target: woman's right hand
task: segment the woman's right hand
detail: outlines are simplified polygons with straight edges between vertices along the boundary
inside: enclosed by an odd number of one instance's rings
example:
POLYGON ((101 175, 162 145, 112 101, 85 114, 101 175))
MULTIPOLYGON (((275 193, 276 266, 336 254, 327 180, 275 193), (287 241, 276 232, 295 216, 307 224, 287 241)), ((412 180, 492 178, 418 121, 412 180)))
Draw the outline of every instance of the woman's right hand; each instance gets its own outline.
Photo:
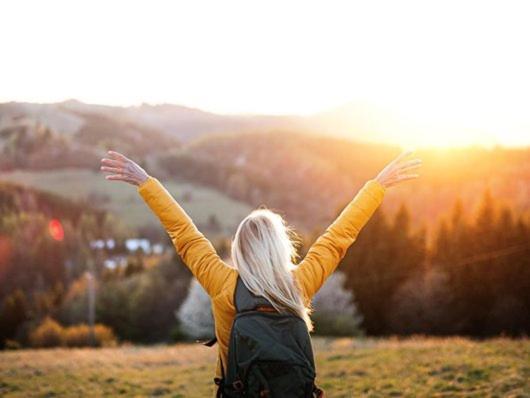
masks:
POLYGON ((107 172, 112 173, 104 178, 108 180, 121 181, 129 183, 133 185, 138 186, 147 180, 149 176, 142 167, 122 154, 114 151, 108 151, 108 158, 103 158, 101 161, 101 170, 107 172))
POLYGON ((418 178, 419 174, 415 173, 421 166, 422 162, 420 158, 404 161, 408 156, 412 154, 412 151, 406 151, 391 162, 379 173, 375 179, 386 188, 408 180, 418 178))

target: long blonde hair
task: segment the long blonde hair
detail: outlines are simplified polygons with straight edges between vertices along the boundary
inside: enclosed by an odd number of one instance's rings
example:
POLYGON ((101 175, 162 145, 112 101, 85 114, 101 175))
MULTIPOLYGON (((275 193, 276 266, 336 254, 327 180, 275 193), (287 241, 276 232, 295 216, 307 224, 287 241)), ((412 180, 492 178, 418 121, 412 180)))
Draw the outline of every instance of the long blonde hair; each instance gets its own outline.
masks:
POLYGON ((297 257, 297 252, 295 244, 296 236, 280 215, 268 209, 261 208, 251 212, 239 225, 232 243, 231 254, 233 263, 247 288, 256 295, 265 297, 279 312, 289 312, 302 318, 305 322, 310 332, 314 329, 310 318, 311 308, 305 306, 301 291, 293 276, 292 271, 297 267, 293 262, 297 257))

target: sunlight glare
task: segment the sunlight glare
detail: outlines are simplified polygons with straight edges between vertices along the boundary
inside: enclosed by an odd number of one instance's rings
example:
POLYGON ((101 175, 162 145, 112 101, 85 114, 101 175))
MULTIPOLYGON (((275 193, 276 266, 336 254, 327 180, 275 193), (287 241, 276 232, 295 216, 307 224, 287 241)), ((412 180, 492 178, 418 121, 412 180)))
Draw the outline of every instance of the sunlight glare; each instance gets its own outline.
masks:
POLYGON ((530 7, 526 2, 449 1, 441 3, 414 1, 334 2, 278 2, 213 1, 177 2, 149 1, 124 2, 55 0, 49 2, 22 0, 2 5, 0 34, 4 56, 17 61, 2 63, 0 101, 52 102, 75 98, 85 102, 118 105, 138 105, 142 103, 175 103, 221 113, 310 114, 325 111, 352 101, 377 104, 399 115, 399 126, 390 123, 383 131, 387 141, 418 145, 530 145, 530 76, 530 53, 526 51, 530 28, 527 18, 530 7))

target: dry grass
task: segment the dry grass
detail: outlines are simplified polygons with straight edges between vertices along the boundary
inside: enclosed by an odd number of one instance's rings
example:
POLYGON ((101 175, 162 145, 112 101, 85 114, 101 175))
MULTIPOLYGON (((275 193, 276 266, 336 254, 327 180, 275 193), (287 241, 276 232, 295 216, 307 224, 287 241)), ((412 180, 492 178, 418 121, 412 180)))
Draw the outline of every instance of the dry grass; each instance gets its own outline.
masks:
MULTIPOLYGON (((404 339, 313 339, 317 358, 318 381, 330 397, 364 396, 369 397, 465 397, 530 397, 530 340, 494 339, 478 342, 462 338, 441 339, 417 337, 404 339)), ((125 346, 117 348, 24 350, 0 353, 0 395, 4 397, 88 397, 111 396, 138 397, 150 396, 177 397, 207 397, 213 394, 212 380, 216 351, 197 344, 178 344, 180 345, 147 347, 125 346)))

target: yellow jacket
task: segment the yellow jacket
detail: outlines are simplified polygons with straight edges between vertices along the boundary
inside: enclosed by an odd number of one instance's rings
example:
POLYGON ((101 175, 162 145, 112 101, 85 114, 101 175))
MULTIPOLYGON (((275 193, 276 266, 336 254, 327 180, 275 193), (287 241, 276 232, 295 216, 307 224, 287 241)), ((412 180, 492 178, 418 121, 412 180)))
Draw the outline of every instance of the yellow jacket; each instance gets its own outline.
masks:
MULTIPOLYGON (((147 204, 158 217, 169 235, 178 253, 211 298, 219 354, 217 362, 216 377, 221 377, 221 362, 226 369, 230 333, 235 314, 235 309, 233 301, 238 272, 222 261, 212 245, 196 227, 188 215, 156 178, 150 177, 138 187, 138 191, 147 204)), ((302 291, 307 304, 336 268, 348 248, 355 240, 361 229, 367 222, 383 200, 385 189, 377 180, 369 180, 335 220, 310 248, 306 256, 299 264, 294 273, 302 291)))

